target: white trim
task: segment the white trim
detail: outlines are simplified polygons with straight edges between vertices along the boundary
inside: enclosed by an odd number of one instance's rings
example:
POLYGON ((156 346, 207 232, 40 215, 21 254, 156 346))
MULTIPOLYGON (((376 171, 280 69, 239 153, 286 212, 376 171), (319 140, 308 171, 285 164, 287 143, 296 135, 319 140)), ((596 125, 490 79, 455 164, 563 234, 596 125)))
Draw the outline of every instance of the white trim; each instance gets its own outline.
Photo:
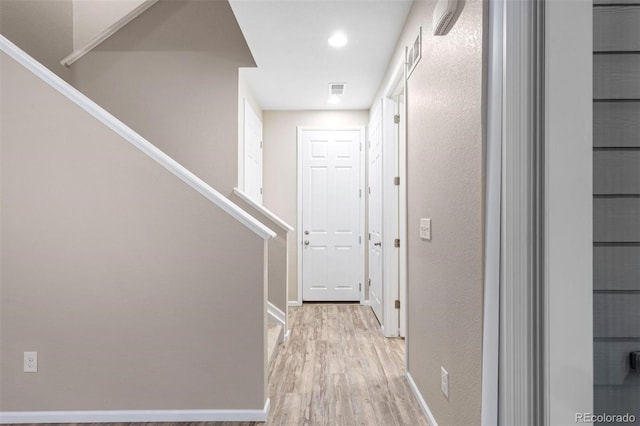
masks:
POLYGON ((395 247, 394 242, 396 238, 400 239, 399 230, 399 186, 395 185, 394 178, 400 176, 398 168, 398 155, 396 129, 394 118, 396 111, 395 102, 387 97, 383 97, 382 102, 382 159, 383 163, 382 170, 382 205, 383 241, 384 245, 383 256, 384 319, 385 331, 385 337, 399 337, 399 310, 395 308, 395 299, 400 300, 399 289, 399 248, 395 247))
POLYGON ((303 263, 301 246, 303 239, 301 228, 302 228, 302 187, 303 166, 302 147, 302 134, 305 127, 299 126, 297 128, 297 209, 297 219, 298 229, 296 234, 295 247, 297 254, 297 306, 302 306, 303 296, 302 291, 302 284, 303 276, 302 265, 303 263))
POLYGON ((200 410, 124 410, 102 411, 45 411, 23 412, 0 412, 0 424, 51 423, 114 423, 147 422, 213 422, 217 421, 250 422, 266 422, 270 408, 270 400, 267 399, 263 409, 222 409, 200 410))
POLYGON ((281 228, 284 232, 289 232, 295 229, 272 212, 263 206, 258 204, 247 195, 243 191, 238 188, 234 188, 234 193, 253 208, 258 211, 281 228))
POLYGON ((289 307, 297 307, 302 306, 302 302, 298 300, 293 300, 295 301, 289 301, 287 302, 289 307))
MULTIPOLYGON (((539 8, 543 1, 504 2, 503 81, 501 195, 501 234, 500 285, 498 419, 501 424, 546 424, 542 417, 540 371, 541 354, 543 349, 539 314, 541 282, 539 271, 540 228, 539 171, 539 149, 541 145, 540 118, 540 57, 539 8)), ((567 424, 568 420, 551 424, 567 424)), ((580 353, 583 359, 589 354, 580 353)))
POLYGON ((593 321, 593 157, 592 133, 593 85, 593 13, 592 2, 546 1, 544 5, 545 22, 544 75, 544 202, 544 292, 545 379, 543 384, 545 389, 546 416, 540 423, 551 425, 575 424, 575 413, 592 413, 598 408, 594 406, 593 321))
POLYGON ((359 131, 361 147, 360 156, 360 186, 363 190, 363 197, 360 198, 359 209, 360 207, 360 235, 362 236, 361 253, 361 277, 362 289, 360 292, 360 303, 364 304, 365 284, 366 279, 365 260, 366 251, 365 236, 365 198, 364 194, 365 174, 366 131, 364 126, 349 126, 332 128, 313 126, 297 126, 297 220, 298 226, 296 244, 298 271, 297 270, 298 280, 297 284, 298 290, 298 297, 295 305, 289 300, 289 306, 301 306, 303 302, 302 297, 302 250, 301 252, 303 238, 302 224, 303 220, 302 215, 302 135, 303 131, 359 131))
POLYGON ((285 313, 272 303, 271 302, 267 302, 267 311, 270 316, 274 319, 279 322, 284 326, 285 324, 285 313))
POLYGON ((158 2, 158 0, 147 0, 141 4, 98 34, 82 47, 73 51, 70 55, 61 60, 61 65, 68 67, 85 55, 118 31, 134 19, 143 13, 152 6, 158 2))
POLYGON ((398 159, 399 165, 399 175, 401 179, 399 191, 399 238, 401 239, 401 245, 399 255, 399 282, 401 301, 401 313, 403 320, 400 325, 401 330, 400 334, 405 337, 405 371, 408 372, 409 356, 409 332, 408 309, 408 240, 407 183, 408 179, 407 166, 408 124, 409 117, 408 110, 409 93, 407 85, 406 48, 405 46, 405 58, 403 78, 402 82, 404 93, 404 106, 403 111, 405 119, 403 124, 404 128, 404 140, 399 145, 398 159), (402 243, 403 239, 406 243, 402 243))
POLYGON ((502 58, 503 34, 503 2, 492 0, 489 4, 489 46, 487 104, 487 125, 485 171, 486 180, 485 201, 485 270, 483 335, 481 424, 485 426, 498 425, 499 336, 500 289, 501 187, 502 104, 503 64, 502 58))
POLYGON ((430 426, 438 426, 434 416, 423 397, 411 375, 407 370, 406 377, 410 387, 414 394, 419 404, 425 415, 430 426))
POLYGON ((0 36, 0 49, 35 75, 131 144, 198 192, 210 201, 264 239, 274 238, 276 234, 271 230, 240 208, 184 167, 105 110, 27 54, 3 36, 0 36))

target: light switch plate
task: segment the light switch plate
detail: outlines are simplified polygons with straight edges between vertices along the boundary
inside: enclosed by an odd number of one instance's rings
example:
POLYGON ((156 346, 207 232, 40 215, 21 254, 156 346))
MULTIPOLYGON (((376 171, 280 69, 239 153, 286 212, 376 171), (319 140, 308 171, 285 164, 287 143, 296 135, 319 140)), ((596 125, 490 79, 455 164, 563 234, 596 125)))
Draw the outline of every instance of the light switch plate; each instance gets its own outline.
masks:
POLYGON ((427 240, 431 240, 431 219, 429 218, 421 218, 420 221, 420 238, 423 239, 427 240))

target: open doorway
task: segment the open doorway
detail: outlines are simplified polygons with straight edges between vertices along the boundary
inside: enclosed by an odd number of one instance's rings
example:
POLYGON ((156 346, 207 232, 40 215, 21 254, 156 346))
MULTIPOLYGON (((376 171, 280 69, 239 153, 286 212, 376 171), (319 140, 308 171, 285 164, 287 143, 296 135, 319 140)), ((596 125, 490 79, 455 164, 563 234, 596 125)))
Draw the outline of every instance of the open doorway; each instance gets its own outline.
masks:
POLYGON ((406 154, 405 65, 403 60, 397 66, 393 78, 383 96, 372 106, 369 126, 368 161, 368 190, 369 194, 368 211, 369 226, 368 233, 368 250, 369 294, 368 301, 380 323, 385 337, 404 337, 406 328, 406 267, 406 236, 406 208, 406 171, 405 162, 406 154))

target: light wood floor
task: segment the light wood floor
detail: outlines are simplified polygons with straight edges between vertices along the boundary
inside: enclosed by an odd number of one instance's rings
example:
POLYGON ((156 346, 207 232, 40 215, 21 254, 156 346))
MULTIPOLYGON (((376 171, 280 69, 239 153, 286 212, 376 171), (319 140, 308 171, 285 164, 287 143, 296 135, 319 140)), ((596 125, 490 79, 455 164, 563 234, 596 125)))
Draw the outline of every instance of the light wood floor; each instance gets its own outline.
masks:
POLYGON ((370 307, 354 304, 306 304, 298 308, 290 308, 291 335, 287 343, 282 346, 269 372, 269 396, 271 400, 271 408, 268 425, 408 425, 413 426, 428 425, 406 380, 404 370, 404 340, 384 338, 370 307))
MULTIPOLYGON (((333 425, 428 426, 418 404, 409 387, 404 374, 404 341, 400 339, 389 339, 382 336, 379 325, 369 307, 353 304, 306 304, 301 307, 290 308, 291 335, 287 343, 280 346, 279 351, 269 370, 269 396, 271 400, 271 409, 267 425, 333 425)), ((148 426, 155 425, 206 426, 253 426, 262 423, 120 423, 111 426, 148 426)))

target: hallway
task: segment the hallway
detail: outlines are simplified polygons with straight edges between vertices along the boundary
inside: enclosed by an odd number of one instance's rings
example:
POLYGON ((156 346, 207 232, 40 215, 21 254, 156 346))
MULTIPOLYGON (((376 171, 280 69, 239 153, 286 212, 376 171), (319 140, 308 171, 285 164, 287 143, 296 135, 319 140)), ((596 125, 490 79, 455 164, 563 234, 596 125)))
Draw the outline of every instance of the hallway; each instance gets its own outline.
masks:
POLYGON ((404 339, 385 339, 379 329, 378 323, 369 307, 355 304, 306 304, 301 307, 290 308, 291 335, 287 343, 282 346, 269 372, 269 396, 272 400, 268 424, 275 425, 301 425, 305 424, 324 425, 428 425, 404 377, 404 339))

